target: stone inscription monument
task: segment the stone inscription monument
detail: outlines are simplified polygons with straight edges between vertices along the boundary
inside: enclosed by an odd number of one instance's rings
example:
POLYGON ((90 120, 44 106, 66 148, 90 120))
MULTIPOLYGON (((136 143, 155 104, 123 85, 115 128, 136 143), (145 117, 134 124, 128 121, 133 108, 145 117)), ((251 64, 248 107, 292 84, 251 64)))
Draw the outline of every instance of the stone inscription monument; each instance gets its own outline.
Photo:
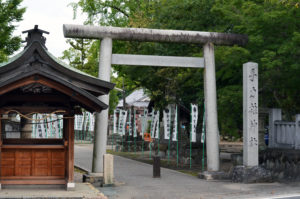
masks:
POLYGON ((244 166, 250 167, 258 165, 258 111, 258 63, 248 62, 243 65, 243 137, 244 141, 243 150, 243 162, 244 166))

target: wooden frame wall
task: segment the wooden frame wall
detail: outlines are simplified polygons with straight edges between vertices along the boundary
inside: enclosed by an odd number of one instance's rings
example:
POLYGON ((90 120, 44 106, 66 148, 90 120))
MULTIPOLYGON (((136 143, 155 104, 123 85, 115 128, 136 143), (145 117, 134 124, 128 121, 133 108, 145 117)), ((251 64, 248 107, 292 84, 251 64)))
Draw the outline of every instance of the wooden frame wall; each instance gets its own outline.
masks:
MULTIPOLYGON (((2 119, 1 121, 2 116, 2 112, 0 110, 0 165, 2 165, 2 161, 1 159, 2 153, 2 149, 7 151, 8 150, 13 150, 15 149, 20 151, 25 150, 32 150, 32 153, 34 153, 34 150, 48 150, 48 158, 51 158, 53 156, 51 151, 60 150, 64 149, 64 155, 65 159, 64 168, 65 169, 64 173, 65 179, 60 179, 55 176, 23 176, 25 177, 19 176, 2 176, 1 169, 0 170, 0 190, 1 188, 1 184, 63 184, 67 185, 67 183, 74 183, 74 114, 70 114, 64 115, 63 124, 64 122, 63 134, 63 138, 64 142, 59 145, 34 145, 35 142, 30 142, 29 138, 27 145, 24 141, 19 144, 8 144, 4 146, 2 140, 2 131, 1 127, 2 119)), ((15 139, 10 143, 14 143, 15 139)), ((33 159, 30 160, 34 161, 33 159)))

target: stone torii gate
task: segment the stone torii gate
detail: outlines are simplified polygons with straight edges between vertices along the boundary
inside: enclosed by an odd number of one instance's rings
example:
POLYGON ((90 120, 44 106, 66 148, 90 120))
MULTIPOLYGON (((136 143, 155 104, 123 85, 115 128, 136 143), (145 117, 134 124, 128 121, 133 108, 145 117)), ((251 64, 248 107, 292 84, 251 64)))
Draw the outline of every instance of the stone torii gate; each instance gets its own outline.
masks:
MULTIPOLYGON (((112 27, 77 25, 63 24, 64 37, 74 38, 101 39, 99 63, 99 79, 106 81, 110 81, 111 64, 126 65, 172 66, 179 67, 187 67, 204 68, 204 81, 206 128, 206 134, 207 142, 206 146, 207 152, 207 171, 219 171, 219 134, 217 112, 215 68, 214 45, 244 45, 248 42, 248 37, 244 35, 209 32, 170 30, 149 29, 141 28, 126 28, 112 27), (204 49, 204 58, 196 58, 161 56, 133 55, 126 55, 112 54, 112 39, 130 41, 153 42, 190 43, 188 44, 202 44, 204 49)), ((95 140, 93 158, 94 156, 92 172, 99 173, 103 173, 103 156, 106 152, 107 131, 108 121, 108 110, 103 110, 97 117, 95 132, 95 140)), ((109 103, 109 95, 99 97, 100 100, 107 104, 109 103)))

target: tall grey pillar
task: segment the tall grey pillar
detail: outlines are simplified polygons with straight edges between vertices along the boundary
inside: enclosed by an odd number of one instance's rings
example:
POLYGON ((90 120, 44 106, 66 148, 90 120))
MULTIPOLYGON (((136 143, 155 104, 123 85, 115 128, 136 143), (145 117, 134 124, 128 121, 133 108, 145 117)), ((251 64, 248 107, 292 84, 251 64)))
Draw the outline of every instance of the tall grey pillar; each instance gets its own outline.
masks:
POLYGON ((204 46, 204 59, 205 63, 204 74, 204 87, 205 99, 205 103, 206 133, 206 137, 207 143, 206 141, 207 157, 207 171, 219 171, 219 131, 218 127, 217 108, 216 84, 215 69, 214 45, 211 43, 206 43, 204 46))
POLYGON ((269 112, 269 143, 268 148, 276 148, 277 146, 276 138, 277 136, 275 130, 275 121, 280 120, 282 120, 282 114, 281 109, 270 109, 269 112))
MULTIPOLYGON (((93 157, 92 172, 97 173, 103 173, 103 157, 106 152, 107 135, 108 125, 108 109, 104 110, 102 110, 101 113, 96 113, 95 131, 93 157)), ((99 65, 99 71, 98 78, 105 81, 110 81, 111 64, 112 50, 112 39, 110 38, 104 38, 101 42, 100 48, 99 65)), ((104 95, 99 97, 99 101, 100 100, 106 104, 109 104, 109 95, 104 95)))
POLYGON ((244 166, 250 167, 258 165, 258 142, 259 144, 258 137, 258 63, 248 62, 243 65, 243 162, 244 166))
POLYGON ((297 114, 295 120, 296 127, 295 130, 295 149, 300 149, 300 114, 297 114))

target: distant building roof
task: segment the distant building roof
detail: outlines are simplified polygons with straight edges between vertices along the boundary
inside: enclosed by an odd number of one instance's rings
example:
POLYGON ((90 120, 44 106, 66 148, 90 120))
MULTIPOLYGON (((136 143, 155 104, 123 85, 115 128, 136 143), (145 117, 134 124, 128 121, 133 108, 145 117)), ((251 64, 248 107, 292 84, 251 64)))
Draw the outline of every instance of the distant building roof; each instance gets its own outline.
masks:
MULTIPOLYGON (((150 100, 150 99, 145 93, 143 89, 139 89, 132 92, 132 93, 125 98, 126 106, 143 107, 148 107, 150 100)), ((123 99, 121 99, 118 104, 117 107, 123 107, 123 99)))

